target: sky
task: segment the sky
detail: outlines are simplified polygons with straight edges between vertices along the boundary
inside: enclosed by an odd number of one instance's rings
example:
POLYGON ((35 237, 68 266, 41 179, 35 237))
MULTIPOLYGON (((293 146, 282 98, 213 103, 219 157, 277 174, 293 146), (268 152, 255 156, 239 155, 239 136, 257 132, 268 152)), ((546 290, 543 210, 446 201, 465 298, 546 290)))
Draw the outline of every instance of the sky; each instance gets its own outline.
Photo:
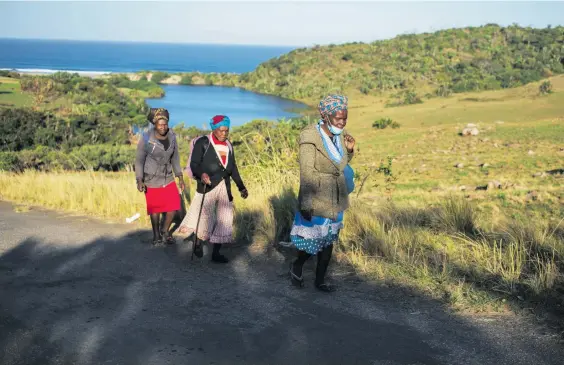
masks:
POLYGON ((455 27, 476 26, 492 23, 503 25, 516 24, 537 27, 564 25, 564 2, 512 2, 444 1, 440 2, 408 1, 381 2, 375 1, 222 1, 174 2, 154 1, 92 2, 82 1, 62 2, 0 1, 0 38, 20 38, 192 43, 303 46, 358 41, 368 42, 381 39, 391 38, 399 34, 426 32, 455 27))

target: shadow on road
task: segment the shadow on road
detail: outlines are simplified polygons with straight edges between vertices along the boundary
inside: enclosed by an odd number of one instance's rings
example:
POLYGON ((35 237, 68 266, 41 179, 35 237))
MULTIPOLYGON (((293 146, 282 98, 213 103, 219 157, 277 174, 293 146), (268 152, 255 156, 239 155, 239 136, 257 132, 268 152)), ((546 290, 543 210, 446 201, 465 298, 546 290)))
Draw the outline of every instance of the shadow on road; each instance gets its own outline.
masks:
MULTIPOLYGON (((336 278, 342 289, 333 295, 315 292, 311 285, 302 290, 292 288, 284 274, 284 258, 259 261, 251 259, 249 247, 244 246, 227 251, 231 261, 228 265, 211 264, 207 258, 190 262, 191 245, 179 244, 164 248, 153 248, 149 243, 150 231, 135 231, 116 238, 104 237, 81 244, 47 242, 33 236, 15 243, 0 256, 0 363, 5 365, 18 364, 289 364, 489 364, 561 363, 551 350, 541 351, 535 342, 521 337, 505 338, 503 333, 493 334, 463 319, 448 314, 441 304, 421 294, 402 288, 375 286, 353 275, 347 278, 336 278)), ((313 280, 310 264, 304 274, 313 280)))

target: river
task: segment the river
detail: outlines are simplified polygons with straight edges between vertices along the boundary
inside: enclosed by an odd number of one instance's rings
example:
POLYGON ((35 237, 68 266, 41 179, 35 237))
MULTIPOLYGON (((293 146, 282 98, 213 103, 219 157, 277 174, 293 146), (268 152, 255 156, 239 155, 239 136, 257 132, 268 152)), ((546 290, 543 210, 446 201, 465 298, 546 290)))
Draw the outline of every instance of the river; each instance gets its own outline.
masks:
POLYGON ((215 115, 220 114, 229 116, 232 126, 238 126, 256 119, 274 120, 299 116, 299 110, 305 110, 308 106, 298 102, 273 96, 255 93, 238 88, 213 86, 162 85, 165 92, 165 97, 157 99, 147 99, 147 103, 152 107, 162 107, 168 109, 170 114, 170 127, 182 123, 186 126, 204 127, 208 128, 208 120, 215 115))

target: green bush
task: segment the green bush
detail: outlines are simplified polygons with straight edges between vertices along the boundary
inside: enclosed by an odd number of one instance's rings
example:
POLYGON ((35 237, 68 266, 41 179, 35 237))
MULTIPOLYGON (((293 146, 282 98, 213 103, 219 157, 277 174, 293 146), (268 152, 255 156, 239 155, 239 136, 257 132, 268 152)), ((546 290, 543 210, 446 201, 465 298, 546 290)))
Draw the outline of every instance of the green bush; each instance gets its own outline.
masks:
POLYGON ((544 81, 539 87, 539 93, 542 95, 544 95, 552 93, 552 85, 550 81, 544 81))
POLYGON ((370 88, 366 86, 361 86, 359 90, 362 93, 366 95, 370 94, 370 88))
POLYGON ((403 100, 405 105, 416 104, 418 104, 423 103, 423 102, 417 94, 413 91, 406 91, 404 95, 404 100, 403 100))
POLYGON ((193 78, 191 74, 184 74, 181 79, 180 84, 183 85, 192 85, 193 83, 193 78))
POLYGON ((152 73, 151 81, 157 84, 161 83, 163 80, 169 77, 169 74, 165 72, 157 71, 152 73))
POLYGON ((436 95, 440 97, 447 97, 451 95, 452 93, 452 89, 447 85, 441 85, 435 92, 436 95))
POLYGON ((381 118, 373 122, 372 127, 378 129, 384 129, 394 123, 391 118, 381 118))
POLYGON ((0 171, 18 171, 20 170, 19 163, 19 159, 17 153, 13 152, 0 152, 0 171))
POLYGON ((18 79, 20 78, 20 74, 14 71, 6 70, 0 70, 0 77, 6 77, 11 78, 18 79))

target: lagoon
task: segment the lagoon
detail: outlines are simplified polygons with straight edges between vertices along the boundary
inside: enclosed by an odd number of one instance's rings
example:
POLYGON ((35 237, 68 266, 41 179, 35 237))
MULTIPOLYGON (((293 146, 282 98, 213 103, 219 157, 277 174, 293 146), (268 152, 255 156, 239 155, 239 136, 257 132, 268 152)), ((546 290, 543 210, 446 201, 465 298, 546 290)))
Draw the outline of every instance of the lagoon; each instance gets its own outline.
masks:
POLYGON ((168 109, 170 114, 170 125, 174 126, 183 122, 186 127, 193 126, 200 128, 208 128, 208 120, 215 115, 220 114, 229 116, 233 126, 238 126, 256 119, 275 120, 300 116, 299 112, 308 109, 306 105, 299 102, 268 95, 259 94, 238 88, 214 86, 161 85, 166 93, 163 98, 155 99, 147 99, 147 103, 152 107, 162 107, 168 109))

